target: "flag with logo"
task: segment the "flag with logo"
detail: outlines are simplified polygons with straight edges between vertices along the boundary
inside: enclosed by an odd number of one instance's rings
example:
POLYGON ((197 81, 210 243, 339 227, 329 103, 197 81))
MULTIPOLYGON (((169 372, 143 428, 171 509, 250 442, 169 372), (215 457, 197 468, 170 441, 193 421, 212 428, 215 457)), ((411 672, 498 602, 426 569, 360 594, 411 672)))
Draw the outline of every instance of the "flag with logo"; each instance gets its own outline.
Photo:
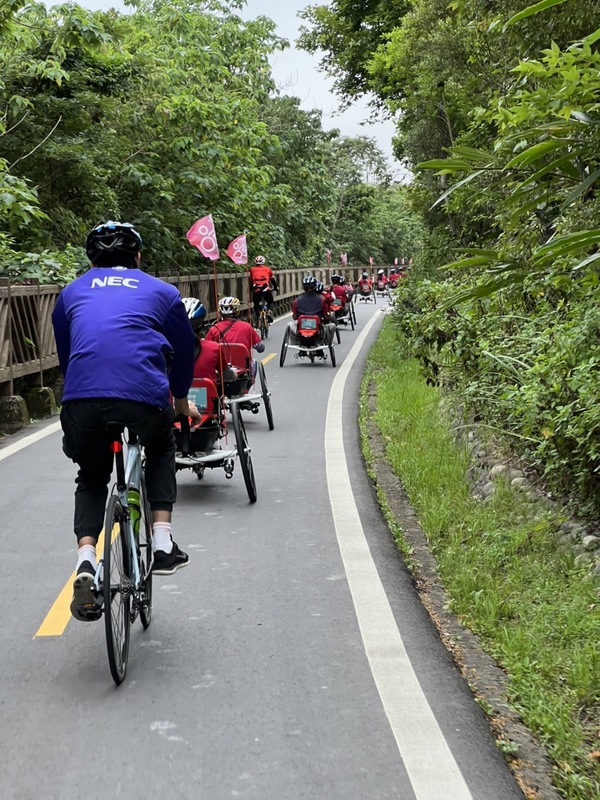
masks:
POLYGON ((229 245, 226 251, 227 255, 234 263, 239 265, 243 264, 247 264, 248 259, 246 235, 243 234, 236 237, 229 245))
POLYGON ((219 258, 219 250, 212 215, 209 214, 195 222, 187 233, 186 236, 191 245, 197 247, 200 252, 206 257, 214 261, 219 258))

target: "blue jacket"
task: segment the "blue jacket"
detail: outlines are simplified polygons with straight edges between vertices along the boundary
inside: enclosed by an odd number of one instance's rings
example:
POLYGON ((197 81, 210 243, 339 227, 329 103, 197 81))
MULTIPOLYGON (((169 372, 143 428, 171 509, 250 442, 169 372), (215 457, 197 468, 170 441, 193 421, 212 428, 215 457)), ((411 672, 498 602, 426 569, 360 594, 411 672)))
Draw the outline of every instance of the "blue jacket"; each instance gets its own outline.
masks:
POLYGON ((169 389, 176 398, 186 397, 193 377, 195 337, 179 293, 175 287, 136 269, 95 267, 64 288, 58 298, 52 318, 60 365, 65 379, 63 401, 88 398, 116 398, 132 400, 163 408, 169 403, 169 389))

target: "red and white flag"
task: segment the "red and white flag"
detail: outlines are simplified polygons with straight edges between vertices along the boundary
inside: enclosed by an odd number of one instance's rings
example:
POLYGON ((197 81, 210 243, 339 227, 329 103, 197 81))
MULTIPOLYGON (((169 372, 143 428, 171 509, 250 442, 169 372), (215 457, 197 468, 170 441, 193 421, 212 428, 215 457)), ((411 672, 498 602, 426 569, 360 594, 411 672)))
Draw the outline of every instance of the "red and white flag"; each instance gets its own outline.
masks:
POLYGON ((374 258, 375 257, 371 256, 369 258, 369 263, 372 267, 374 263, 374 258))
POLYGON ((239 265, 243 264, 247 264, 248 259, 246 235, 242 234, 235 238, 229 245, 226 252, 229 257, 234 263, 239 265))
POLYGON ((187 233, 186 236, 191 245, 197 247, 204 256, 212 260, 217 260, 219 257, 219 250, 212 215, 209 214, 195 222, 187 233))
POLYGON ((397 266, 398 266, 398 258, 397 256, 394 260, 394 265, 397 266))

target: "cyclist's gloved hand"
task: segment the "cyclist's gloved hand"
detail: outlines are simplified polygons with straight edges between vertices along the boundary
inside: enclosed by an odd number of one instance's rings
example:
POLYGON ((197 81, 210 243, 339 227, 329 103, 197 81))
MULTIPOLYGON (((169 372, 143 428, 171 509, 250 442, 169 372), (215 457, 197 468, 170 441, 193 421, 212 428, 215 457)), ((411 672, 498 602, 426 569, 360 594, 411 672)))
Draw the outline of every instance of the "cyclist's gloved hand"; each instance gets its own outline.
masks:
POLYGON ((260 353, 264 352, 265 348, 265 346, 263 342, 262 341, 254 345, 254 349, 259 353, 260 353))

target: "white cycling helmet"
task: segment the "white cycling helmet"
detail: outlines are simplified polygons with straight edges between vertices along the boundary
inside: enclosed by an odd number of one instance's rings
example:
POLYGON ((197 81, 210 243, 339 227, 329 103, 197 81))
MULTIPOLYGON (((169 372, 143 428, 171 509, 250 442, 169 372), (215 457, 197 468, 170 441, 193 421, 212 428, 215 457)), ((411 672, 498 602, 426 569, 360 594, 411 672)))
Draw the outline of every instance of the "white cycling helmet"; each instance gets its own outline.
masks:
POLYGON ((238 298, 231 296, 220 298, 218 305, 221 316, 237 316, 240 311, 240 302, 238 298))

